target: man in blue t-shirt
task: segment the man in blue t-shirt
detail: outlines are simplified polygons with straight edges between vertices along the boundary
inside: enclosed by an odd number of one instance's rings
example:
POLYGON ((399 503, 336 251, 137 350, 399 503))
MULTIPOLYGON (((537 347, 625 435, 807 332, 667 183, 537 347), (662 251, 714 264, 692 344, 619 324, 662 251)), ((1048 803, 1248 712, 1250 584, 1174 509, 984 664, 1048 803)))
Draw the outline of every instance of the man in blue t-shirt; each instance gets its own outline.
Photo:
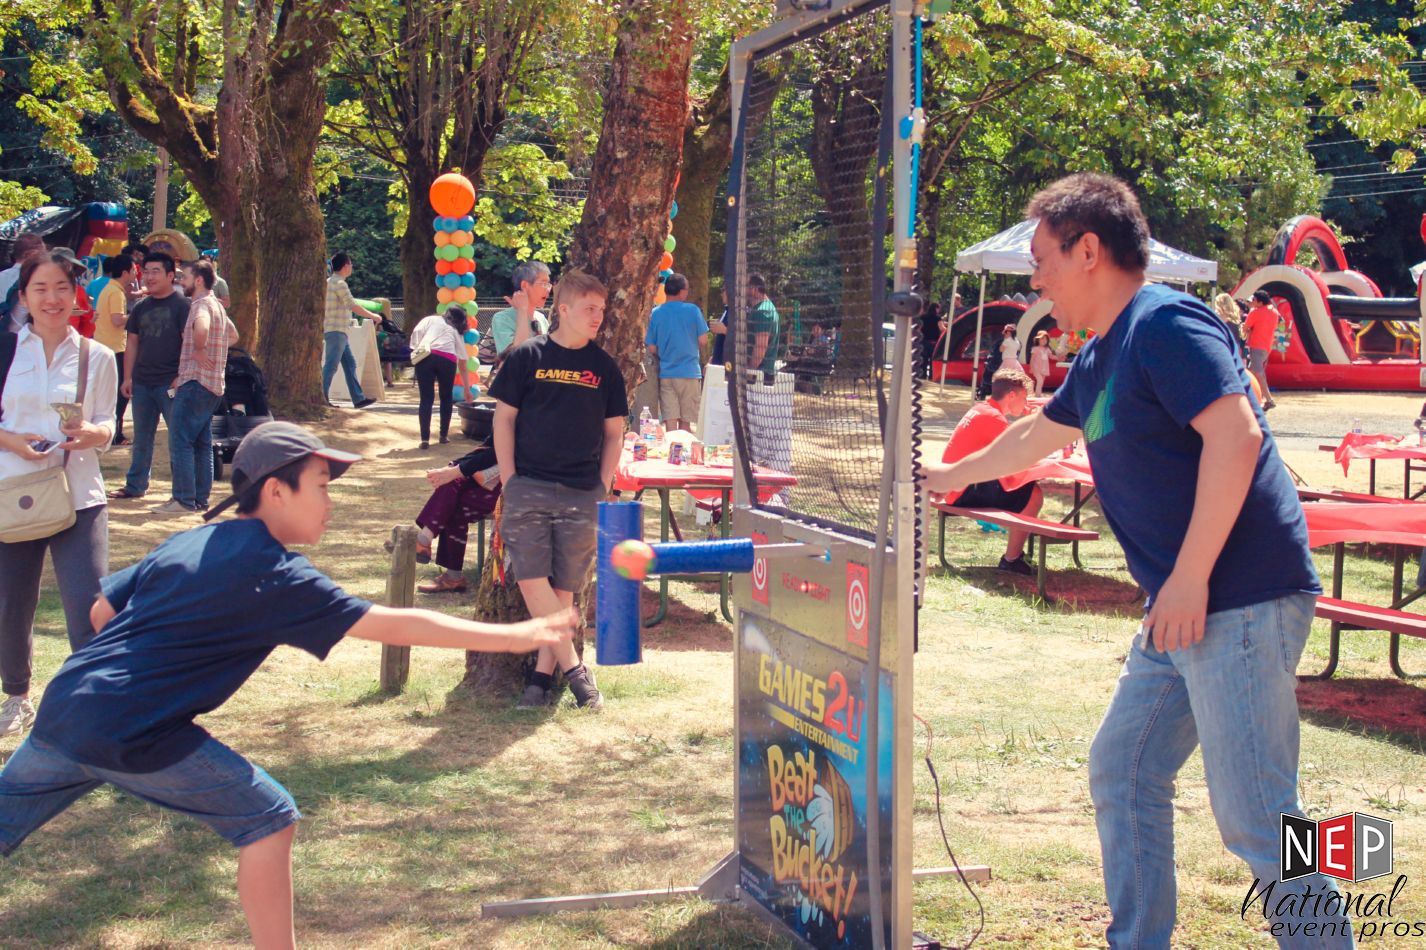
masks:
POLYGON ((668 428, 691 431, 698 417, 702 378, 700 346, 708 334, 708 325, 700 307, 688 301, 688 280, 683 274, 673 273, 665 281, 666 302, 653 309, 645 338, 648 353, 659 362, 659 404, 663 420, 668 428))
MULTIPOLYGON (((1262 888, 1278 880, 1279 813, 1302 815, 1296 788, 1299 746, 1295 667, 1306 643, 1320 586, 1310 556, 1304 515, 1227 327, 1200 301, 1145 280, 1149 233, 1136 198, 1125 183, 1104 175, 1080 174, 1063 179, 1033 197, 1026 214, 1039 220, 1032 242, 1033 286, 1053 302, 1052 314, 1065 332, 1093 331, 1065 382, 1045 409, 1012 425, 996 442, 956 463, 925 465, 926 488, 947 492, 1019 471, 1082 436, 1105 517, 1123 547, 1130 572, 1149 594, 1147 609, 1090 752, 1090 777, 1112 919, 1107 935, 1112 947, 1167 947, 1173 934, 1176 901, 1172 804, 1175 777, 1196 746, 1201 747, 1211 802, 1225 845, 1248 863, 1262 888)), ((1331 892, 1329 879, 1316 874, 1276 885, 1275 903, 1284 893, 1331 892)), ((1318 913, 1323 932, 1342 928, 1344 917, 1318 913)), ((1351 946, 1349 927, 1344 937, 1312 946, 1351 946)))
POLYGON ((517 625, 474 623, 431 611, 382 607, 348 594, 287 545, 318 543, 332 511, 327 485, 359 457, 329 448, 293 423, 269 422, 248 433, 233 459, 233 496, 208 512, 207 519, 236 503, 238 518, 174 535, 139 562, 105 579, 90 616, 97 636, 68 658, 45 691, 32 732, 0 771, 0 855, 10 855, 31 834, 83 795, 105 783, 203 822, 239 849, 238 891, 255 946, 293 946, 291 848, 299 813, 289 793, 263 770, 213 737, 193 720, 222 706, 279 645, 295 646, 321 659, 346 635, 402 646, 421 645, 485 651, 525 652, 568 644, 577 618, 571 611, 517 625))

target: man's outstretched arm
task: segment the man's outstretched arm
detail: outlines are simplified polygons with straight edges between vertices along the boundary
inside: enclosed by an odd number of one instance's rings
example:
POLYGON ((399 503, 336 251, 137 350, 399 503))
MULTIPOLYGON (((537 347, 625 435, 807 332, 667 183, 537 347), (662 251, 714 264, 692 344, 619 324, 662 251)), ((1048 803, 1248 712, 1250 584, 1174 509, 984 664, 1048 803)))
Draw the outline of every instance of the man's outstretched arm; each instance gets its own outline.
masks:
POLYGON ((1042 411, 1011 424, 991 445, 953 463, 934 461, 922 462, 921 476, 925 490, 937 493, 959 492, 969 485, 996 479, 1019 472, 1078 438, 1081 430, 1053 422, 1042 411))

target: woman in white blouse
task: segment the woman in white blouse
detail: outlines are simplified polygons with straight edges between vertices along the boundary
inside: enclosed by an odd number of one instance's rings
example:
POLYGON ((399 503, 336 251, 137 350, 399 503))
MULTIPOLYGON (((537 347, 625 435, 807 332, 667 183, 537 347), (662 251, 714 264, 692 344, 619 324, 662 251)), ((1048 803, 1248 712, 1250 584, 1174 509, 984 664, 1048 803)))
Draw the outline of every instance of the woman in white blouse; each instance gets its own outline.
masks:
POLYGON ((429 348, 429 354, 414 365, 419 396, 420 449, 429 448, 431 415, 437 388, 440 396, 440 418, 439 441, 443 444, 450 442, 448 435, 453 405, 453 384, 458 374, 468 402, 473 398, 471 384, 466 368, 467 352, 463 337, 467 326, 466 312, 457 303, 447 307, 442 314, 427 316, 415 326, 409 340, 413 353, 422 348, 429 348))
POLYGON ((82 337, 68 323, 75 304, 76 284, 67 258, 45 251, 28 258, 19 272, 19 298, 29 310, 31 323, 16 334, 14 356, 0 393, 0 480, 64 464, 65 450, 69 453, 66 473, 77 518, 75 525, 49 538, 19 543, 0 543, 0 687, 5 695, 0 707, 0 736, 22 733, 35 719, 29 697, 32 660, 32 626, 38 601, 45 553, 49 551, 60 592, 71 648, 76 650, 94 636, 88 615, 108 568, 107 506, 97 455, 111 444, 118 377, 114 353, 103 345, 89 341, 88 379, 81 417, 65 424, 52 404, 76 402, 82 337), (56 442, 50 452, 37 451, 31 443, 56 442))

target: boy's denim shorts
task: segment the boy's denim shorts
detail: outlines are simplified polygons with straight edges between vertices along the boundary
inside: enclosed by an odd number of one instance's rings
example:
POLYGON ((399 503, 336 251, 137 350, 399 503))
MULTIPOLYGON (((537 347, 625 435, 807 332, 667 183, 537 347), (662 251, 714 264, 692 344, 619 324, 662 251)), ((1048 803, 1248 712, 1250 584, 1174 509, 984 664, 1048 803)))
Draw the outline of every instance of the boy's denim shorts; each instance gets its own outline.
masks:
POLYGON ((607 497, 604 485, 582 490, 517 474, 502 490, 504 502, 501 530, 511 561, 515 581, 549 578, 553 588, 564 591, 579 592, 594 562, 596 552, 598 503, 607 497))
POLYGON ((0 855, 10 855, 31 834, 91 790, 107 783, 144 800, 202 821, 235 847, 247 846, 298 822, 301 816, 290 794, 264 771, 211 736, 191 754, 172 766, 150 773, 124 773, 84 765, 32 735, 21 744, 0 772, 0 855))

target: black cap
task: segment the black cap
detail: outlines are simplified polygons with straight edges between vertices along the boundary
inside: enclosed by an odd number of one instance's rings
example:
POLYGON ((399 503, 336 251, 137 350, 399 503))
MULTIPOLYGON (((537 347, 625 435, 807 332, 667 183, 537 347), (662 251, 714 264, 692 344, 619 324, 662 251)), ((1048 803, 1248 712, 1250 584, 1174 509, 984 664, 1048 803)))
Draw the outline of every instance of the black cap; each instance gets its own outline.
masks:
POLYGON ((207 522, 240 500, 241 496, 268 476, 287 465, 313 455, 328 460, 331 478, 339 478, 353 462, 362 460, 359 455, 326 447, 321 440, 307 430, 293 423, 274 421, 257 426, 245 436, 235 452, 232 469, 233 494, 207 511, 203 517, 207 522))

